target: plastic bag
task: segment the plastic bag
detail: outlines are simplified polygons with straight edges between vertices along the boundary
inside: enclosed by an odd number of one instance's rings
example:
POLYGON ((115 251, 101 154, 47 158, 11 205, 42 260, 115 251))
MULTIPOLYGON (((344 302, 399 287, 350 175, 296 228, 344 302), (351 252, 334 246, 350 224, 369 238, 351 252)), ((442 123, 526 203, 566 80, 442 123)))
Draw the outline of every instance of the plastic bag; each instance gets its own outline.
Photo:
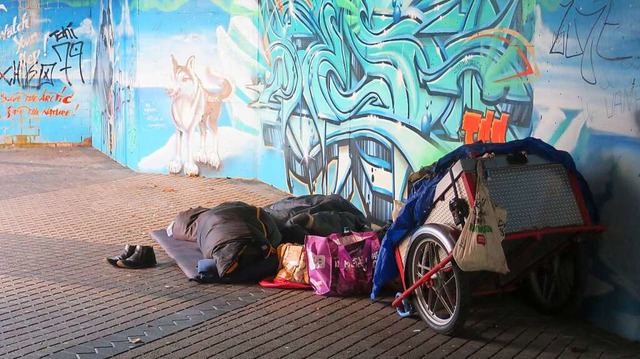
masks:
POLYGON ((309 279, 315 293, 320 295, 339 296, 370 294, 372 287, 372 278, 380 246, 378 238, 375 232, 350 232, 343 234, 332 234, 327 237, 308 235, 305 239, 305 249, 307 254, 309 279))

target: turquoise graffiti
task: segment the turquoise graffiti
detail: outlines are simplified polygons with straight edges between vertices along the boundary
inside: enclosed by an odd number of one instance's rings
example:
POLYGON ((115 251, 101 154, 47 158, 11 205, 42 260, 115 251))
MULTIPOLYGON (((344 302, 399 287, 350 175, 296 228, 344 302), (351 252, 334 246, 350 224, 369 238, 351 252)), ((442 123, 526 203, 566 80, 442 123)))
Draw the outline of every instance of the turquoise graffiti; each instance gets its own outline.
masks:
POLYGON ((394 200, 403 198, 407 175, 420 167, 430 163, 464 142, 485 141, 504 141, 530 136, 532 128, 533 92, 531 83, 538 75, 531 39, 533 32, 533 6, 531 1, 471 1, 465 0, 433 1, 267 0, 260 3, 260 25, 265 49, 261 64, 268 69, 259 79, 264 86, 253 106, 264 108, 271 116, 263 116, 263 134, 265 145, 283 149, 288 188, 293 193, 338 193, 360 205, 372 219, 383 220, 389 217, 394 200))

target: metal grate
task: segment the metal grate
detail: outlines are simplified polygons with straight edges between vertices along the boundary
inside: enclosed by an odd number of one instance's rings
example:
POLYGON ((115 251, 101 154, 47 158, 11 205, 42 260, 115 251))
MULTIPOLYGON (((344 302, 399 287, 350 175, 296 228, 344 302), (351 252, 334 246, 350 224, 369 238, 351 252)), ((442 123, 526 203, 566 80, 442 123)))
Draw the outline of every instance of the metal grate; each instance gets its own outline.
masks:
POLYGON ((545 165, 514 166, 495 169, 488 171, 487 184, 492 200, 508 211, 507 223, 505 228, 507 233, 512 233, 549 227, 558 227, 574 225, 583 225, 584 221, 570 184, 566 170, 561 164, 543 164, 545 165))
POLYGON ((397 250, 398 250, 400 254, 403 267, 406 265, 406 261, 410 242, 409 238, 411 237, 406 235, 403 239, 398 242, 397 246, 397 250))
MULTIPOLYGON (((463 228, 460 226, 456 226, 453 219, 453 216, 449 208, 449 201, 455 197, 452 186, 444 192, 443 201, 436 198, 428 217, 425 223, 435 223, 444 224, 461 229, 463 228)), ((467 192, 464 187, 462 180, 458 178, 456 185, 458 193, 458 197, 463 199, 468 202, 467 192)))

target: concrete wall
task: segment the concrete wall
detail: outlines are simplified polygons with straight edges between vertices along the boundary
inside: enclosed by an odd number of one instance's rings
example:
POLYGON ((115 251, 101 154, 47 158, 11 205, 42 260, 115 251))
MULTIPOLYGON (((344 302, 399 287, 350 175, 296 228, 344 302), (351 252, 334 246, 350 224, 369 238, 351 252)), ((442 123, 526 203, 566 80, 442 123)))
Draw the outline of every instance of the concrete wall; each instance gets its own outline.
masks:
POLYGON ((0 91, 0 144, 22 144, 67 142, 72 143, 88 141, 91 135, 90 124, 92 91, 90 82, 93 57, 93 31, 91 17, 91 6, 71 6, 64 3, 29 0, 0 2, 0 91))
POLYGON ((591 281, 583 315, 602 326, 631 339, 640 339, 640 266, 633 256, 639 249, 634 224, 640 221, 637 205, 640 201, 640 92, 635 84, 640 75, 640 5, 630 1, 464 0, 439 1, 361 0, 281 0, 134 2, 105 0, 98 2, 4 2, 0 14, 5 23, 1 64, 13 79, 13 60, 41 51, 39 65, 57 62, 52 82, 36 89, 3 79, 0 126, 6 142, 22 138, 39 142, 80 141, 91 133, 93 145, 134 170, 185 175, 222 176, 257 178, 295 194, 339 193, 353 201, 375 221, 388 219, 394 199, 401 199, 408 174, 462 144, 479 140, 501 142, 533 135, 571 153, 591 186, 609 231, 590 248, 591 281), (52 45, 71 41, 83 43, 82 60, 71 51, 58 59, 52 45), (70 102, 39 99, 45 93, 74 94, 70 102), (12 31, 14 16, 18 25, 26 13, 31 26, 12 31), (46 35, 73 29, 77 40, 46 35), (43 113, 48 107, 70 112, 51 118, 43 113), (206 114, 209 130, 201 131, 196 120, 206 114), (20 36, 27 37, 28 46, 18 46, 20 36), (63 59, 71 64, 61 73, 63 59))

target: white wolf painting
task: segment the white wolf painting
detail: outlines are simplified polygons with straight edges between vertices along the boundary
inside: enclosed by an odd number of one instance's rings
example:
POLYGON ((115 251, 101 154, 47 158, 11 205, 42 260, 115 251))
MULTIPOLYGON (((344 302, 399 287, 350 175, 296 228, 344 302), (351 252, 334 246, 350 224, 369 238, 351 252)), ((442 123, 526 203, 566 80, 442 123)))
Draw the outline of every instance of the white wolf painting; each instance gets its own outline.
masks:
POLYGON ((218 128, 218 121, 222 107, 222 101, 232 94, 232 86, 229 80, 223 77, 212 74, 207 77, 217 81, 220 88, 216 93, 206 89, 194 70, 194 56, 189 57, 185 65, 180 65, 172 54, 171 58, 173 67, 172 76, 172 86, 166 90, 172 99, 171 113, 176 129, 176 150, 175 157, 169 165, 169 173, 179 173, 184 165, 184 174, 190 176, 197 176, 199 172, 196 162, 208 164, 217 170, 220 165, 218 128), (195 132, 197 126, 200 136, 200 149, 194 156, 192 153, 190 141, 195 132), (213 148, 209 149, 206 146, 206 137, 209 130, 213 136, 213 148), (183 143, 186 147, 186 157, 183 157, 183 143))

